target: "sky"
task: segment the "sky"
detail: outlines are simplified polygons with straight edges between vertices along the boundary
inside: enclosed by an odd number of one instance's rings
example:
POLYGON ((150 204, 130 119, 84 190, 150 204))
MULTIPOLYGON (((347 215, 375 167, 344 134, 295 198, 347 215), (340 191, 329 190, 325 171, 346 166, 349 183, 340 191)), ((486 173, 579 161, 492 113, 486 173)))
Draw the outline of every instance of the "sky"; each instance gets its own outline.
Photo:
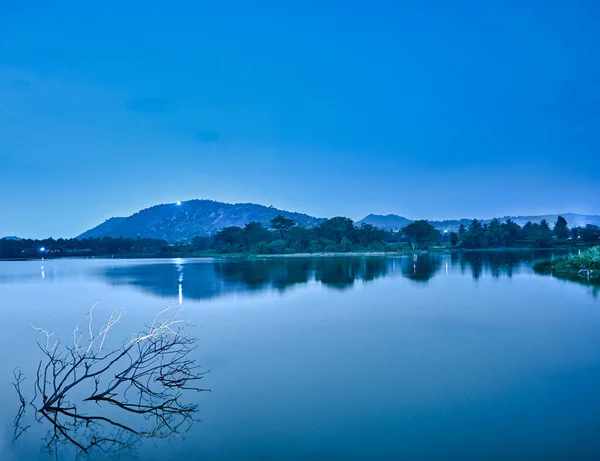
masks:
POLYGON ((196 198, 233 202, 254 202, 323 217, 342 215, 358 220, 371 213, 435 219, 571 212, 600 213, 600 1, 411 1, 294 1, 83 1, 0 0, 0 234, 27 237, 73 237, 112 216, 125 216, 152 205, 196 198))

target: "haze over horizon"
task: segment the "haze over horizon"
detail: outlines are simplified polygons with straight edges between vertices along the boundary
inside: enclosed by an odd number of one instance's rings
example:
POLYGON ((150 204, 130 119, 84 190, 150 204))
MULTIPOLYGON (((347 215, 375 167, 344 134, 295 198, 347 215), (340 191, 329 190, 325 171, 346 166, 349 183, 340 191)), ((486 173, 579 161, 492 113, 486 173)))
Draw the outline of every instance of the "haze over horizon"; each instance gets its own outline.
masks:
POLYGON ((600 30, 596 26, 600 5, 595 1, 463 2, 450 9, 444 2, 368 2, 297 2, 188 2, 103 2, 101 7, 78 2, 0 1, 0 193, 2 197, 0 236, 73 237, 112 216, 126 216, 155 204, 206 198, 226 202, 250 202, 322 217, 342 215, 358 220, 369 214, 393 213, 411 218, 445 219, 565 213, 600 214, 600 139, 597 134, 600 117, 600 30))

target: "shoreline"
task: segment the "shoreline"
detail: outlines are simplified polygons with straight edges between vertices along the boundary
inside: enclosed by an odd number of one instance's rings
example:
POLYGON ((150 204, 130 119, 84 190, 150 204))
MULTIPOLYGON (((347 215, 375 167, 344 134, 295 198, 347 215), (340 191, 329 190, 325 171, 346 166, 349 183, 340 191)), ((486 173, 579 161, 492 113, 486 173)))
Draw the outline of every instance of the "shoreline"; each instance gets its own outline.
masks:
POLYGON ((599 283, 600 281, 600 246, 595 246, 587 249, 579 254, 571 255, 548 261, 541 261, 534 265, 533 270, 539 274, 553 276, 559 278, 599 283))
POLYGON ((176 255, 123 254, 109 255, 95 255, 53 256, 42 258, 0 258, 0 262, 37 261, 45 261, 59 259, 164 259, 231 259, 235 260, 254 259, 290 258, 331 257, 391 257, 398 256, 448 253, 497 252, 544 251, 564 251, 587 250, 590 246, 568 246, 563 247, 544 248, 524 247, 507 247, 472 249, 445 247, 433 248, 425 250, 411 250, 371 252, 367 251, 336 252, 300 253, 278 254, 225 253, 205 253, 193 252, 176 255))

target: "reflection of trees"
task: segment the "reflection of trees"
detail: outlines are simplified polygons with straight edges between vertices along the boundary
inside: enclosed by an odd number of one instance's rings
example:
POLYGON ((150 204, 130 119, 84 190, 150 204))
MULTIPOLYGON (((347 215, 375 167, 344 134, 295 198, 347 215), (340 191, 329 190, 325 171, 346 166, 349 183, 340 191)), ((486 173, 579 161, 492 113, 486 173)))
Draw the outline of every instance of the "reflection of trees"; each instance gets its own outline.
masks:
POLYGON ((227 286, 241 286, 244 290, 261 289, 267 287, 273 287, 280 290, 284 290, 296 284, 307 283, 312 269, 309 261, 300 259, 292 262, 288 259, 280 258, 271 260, 267 259, 236 261, 238 262, 216 262, 214 265, 214 271, 217 277, 227 286))
POLYGON ((550 258, 557 252, 513 250, 509 251, 459 251, 448 253, 423 253, 398 258, 382 257, 312 257, 294 258, 288 257, 236 260, 194 261, 175 260, 171 263, 159 263, 112 267, 103 270, 102 275, 109 283, 117 285, 130 285, 151 294, 169 298, 190 299, 208 299, 232 293, 273 289, 283 292, 293 286, 305 284, 314 279, 326 286, 338 289, 345 289, 353 286, 356 281, 368 282, 397 271, 407 278, 419 282, 426 282, 436 275, 444 266, 458 268, 464 274, 469 272, 476 281, 485 274, 495 277, 506 276, 510 277, 523 265, 528 265, 537 259, 550 258))
POLYGON ((439 254, 433 253, 424 253, 422 254, 415 254, 412 256, 404 259, 402 266, 402 274, 409 279, 419 282, 426 282, 432 278, 440 269, 442 265, 442 259, 439 254))
POLYGON ((528 251, 530 250, 496 251, 468 251, 456 253, 451 256, 454 265, 457 259, 463 274, 467 267, 470 268, 473 278, 477 280, 485 273, 489 273, 492 277, 497 278, 501 276, 511 277, 516 269, 526 263, 530 263, 538 259, 550 259, 553 255, 552 251, 544 250, 528 251))
POLYGON ((304 284, 314 279, 327 286, 342 289, 352 286, 357 280, 370 281, 383 276, 388 272, 390 260, 382 257, 317 257, 313 258, 274 258, 231 261, 193 262, 177 261, 171 264, 163 263, 112 267, 103 270, 102 275, 110 284, 135 286, 145 292, 164 297, 175 298, 181 293, 181 299, 208 299, 235 292, 260 290, 270 288, 284 291, 297 284, 304 284))
MULTIPOLYGON (((180 313, 168 308, 158 314, 150 325, 118 346, 109 346, 109 334, 126 313, 114 310, 107 322, 97 331, 92 323, 93 307, 88 314, 88 324, 82 328, 78 325, 67 343, 53 340, 54 334, 40 328, 36 328, 44 337, 44 341, 38 344, 43 356, 38 365, 31 398, 28 403, 34 408, 36 420, 49 426, 48 436, 44 444, 46 449, 55 453, 60 443, 74 446, 81 453, 89 454, 94 448, 105 452, 117 449, 129 448, 139 440, 150 438, 166 438, 186 431, 192 423, 198 405, 184 402, 184 393, 191 391, 203 391, 197 384, 203 376, 191 355, 195 347, 195 338, 186 335, 184 329, 188 323, 178 317, 180 313)), ((14 385, 22 405, 15 421, 15 439, 22 436, 27 427, 22 421, 27 401, 22 390, 23 375, 16 371, 14 385)))
POLYGON ((541 276, 546 276, 556 278, 568 283, 573 283, 581 285, 588 287, 589 293, 596 299, 600 294, 600 280, 597 278, 592 278, 588 279, 577 274, 573 275, 564 274, 560 273, 555 273, 553 274, 538 274, 541 276))
POLYGON ((362 272, 362 280, 366 282, 371 281, 386 275, 388 273, 390 262, 390 260, 385 258, 368 258, 364 260, 364 264, 362 272))
POLYGON ((363 273, 360 259, 354 258, 334 257, 332 258, 325 258, 316 265, 315 270, 315 279, 328 287, 339 289, 344 289, 352 286, 354 283, 363 273))

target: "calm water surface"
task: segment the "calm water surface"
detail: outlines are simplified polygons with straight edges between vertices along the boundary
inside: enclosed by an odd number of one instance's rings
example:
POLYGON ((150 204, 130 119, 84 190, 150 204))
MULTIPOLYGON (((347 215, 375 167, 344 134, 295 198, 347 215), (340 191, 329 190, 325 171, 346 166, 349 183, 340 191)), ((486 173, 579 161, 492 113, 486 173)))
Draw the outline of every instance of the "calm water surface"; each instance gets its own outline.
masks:
MULTIPOLYGON (((169 303, 185 306, 185 315, 196 324, 193 333, 201 340, 197 358, 203 367, 211 370, 202 383, 213 392, 194 394, 201 420, 182 438, 143 445, 136 450, 110 459, 290 460, 600 460, 600 302, 597 288, 533 274, 530 266, 535 258, 553 256, 549 253, 517 252, 488 252, 407 257, 291 258, 245 261, 179 260, 67 260, 0 262, 0 299, 2 303, 2 333, 0 337, 0 460, 48 460, 40 450, 45 427, 36 424, 15 444, 11 446, 12 422, 19 403, 11 385, 12 371, 18 365, 31 379, 40 358, 31 324, 46 327, 68 337, 96 301, 100 317, 118 306, 129 311, 119 330, 127 337, 169 303)), ((65 448, 60 459, 74 459, 73 453, 65 448)), ((89 459, 109 459, 99 453, 89 459)))

